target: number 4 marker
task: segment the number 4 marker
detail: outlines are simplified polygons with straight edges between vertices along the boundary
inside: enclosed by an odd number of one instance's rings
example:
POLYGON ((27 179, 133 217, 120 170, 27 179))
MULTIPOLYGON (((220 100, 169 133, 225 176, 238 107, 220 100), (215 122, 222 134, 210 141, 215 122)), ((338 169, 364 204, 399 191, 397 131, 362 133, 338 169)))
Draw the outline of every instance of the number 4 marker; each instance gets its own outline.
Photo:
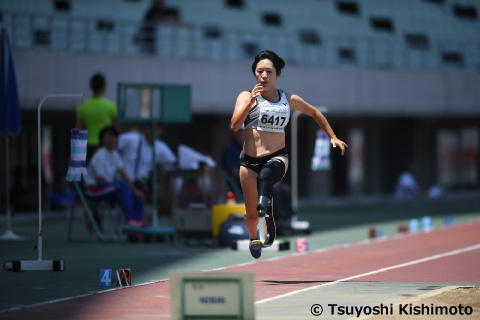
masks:
POLYGON ((100 272, 100 282, 99 284, 100 286, 111 287, 112 283, 112 269, 101 269, 100 272))

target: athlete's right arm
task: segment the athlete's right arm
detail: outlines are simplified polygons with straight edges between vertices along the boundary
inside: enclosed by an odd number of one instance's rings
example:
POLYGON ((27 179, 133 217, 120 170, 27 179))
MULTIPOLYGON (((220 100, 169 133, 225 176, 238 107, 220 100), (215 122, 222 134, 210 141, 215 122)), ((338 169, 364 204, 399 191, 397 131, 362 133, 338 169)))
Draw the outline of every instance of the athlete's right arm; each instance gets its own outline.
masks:
POLYGON ((231 127, 233 131, 237 132, 242 126, 248 114, 251 109, 255 104, 257 95, 258 96, 262 90, 263 92, 263 87, 258 83, 251 92, 245 91, 241 92, 237 98, 235 108, 231 120, 231 127))

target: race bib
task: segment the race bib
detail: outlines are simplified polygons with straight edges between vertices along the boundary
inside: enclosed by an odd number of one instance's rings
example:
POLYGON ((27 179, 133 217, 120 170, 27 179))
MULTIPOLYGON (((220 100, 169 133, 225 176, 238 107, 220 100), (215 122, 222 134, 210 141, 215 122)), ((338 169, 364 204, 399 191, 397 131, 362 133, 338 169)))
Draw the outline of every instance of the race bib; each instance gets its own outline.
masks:
POLYGON ((269 131, 276 132, 284 132, 284 129, 288 123, 290 115, 290 109, 288 104, 284 103, 281 105, 274 106, 270 105, 265 107, 260 106, 260 113, 258 121, 257 130, 269 131))

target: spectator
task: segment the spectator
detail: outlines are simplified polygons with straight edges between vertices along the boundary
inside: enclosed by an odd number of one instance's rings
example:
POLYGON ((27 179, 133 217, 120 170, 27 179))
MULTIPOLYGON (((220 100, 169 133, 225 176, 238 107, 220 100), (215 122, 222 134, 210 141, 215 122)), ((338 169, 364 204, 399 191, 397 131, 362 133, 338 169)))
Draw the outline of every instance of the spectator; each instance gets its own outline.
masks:
MULTIPOLYGON (((132 181, 143 180, 148 180, 149 177, 153 168, 152 163, 152 144, 153 138, 151 125, 144 125, 142 133, 138 132, 128 132, 124 133, 119 136, 117 148, 124 162, 126 173, 132 181)), ((156 129, 155 154, 155 160, 158 165, 174 165, 177 160, 175 155, 168 146, 167 144, 159 139, 162 133, 162 129, 160 125, 157 125, 156 129)))
POLYGON ((140 30, 139 40, 144 53, 154 54, 156 51, 157 36, 156 33, 156 24, 161 23, 178 24, 180 21, 177 10, 169 8, 166 8, 164 0, 153 0, 152 5, 147 12, 144 17, 142 26, 140 30))
POLYGON ((118 203, 126 215, 128 225, 137 226, 144 225, 143 218, 143 195, 134 185, 125 171, 123 162, 119 154, 116 150, 118 133, 114 126, 104 127, 100 132, 100 138, 102 145, 95 153, 92 158, 88 167, 89 179, 87 191, 87 196, 89 200, 98 201, 106 201, 118 203), (121 179, 117 179, 119 175, 121 179))
POLYGON ((99 146, 99 133, 104 128, 113 125, 119 132, 119 127, 117 119, 118 110, 114 102, 104 98, 104 96, 106 89, 106 81, 104 76, 97 72, 90 80, 90 87, 93 93, 93 97, 78 106, 76 111, 77 121, 76 128, 85 128, 88 130, 87 145, 87 155, 86 162, 88 164, 95 151, 99 146))
POLYGON ((417 167, 415 163, 410 163, 405 171, 401 173, 398 179, 395 190, 395 197, 399 199, 411 199, 421 194, 422 191, 417 181, 417 167))
MULTIPOLYGON (((151 194, 149 191, 151 183, 151 174, 153 169, 152 162, 152 145, 153 137, 151 124, 146 124, 143 128, 142 132, 129 132, 121 134, 118 141, 118 150, 124 163, 126 172, 129 177, 135 184, 146 196, 151 194)), ((161 168, 167 168, 176 164, 177 158, 165 142, 160 140, 163 131, 161 126, 157 123, 156 130, 155 151, 155 158, 156 164, 161 166, 161 168)), ((159 212, 170 212, 170 192, 168 178, 164 170, 159 170, 157 176, 157 197, 159 212)))

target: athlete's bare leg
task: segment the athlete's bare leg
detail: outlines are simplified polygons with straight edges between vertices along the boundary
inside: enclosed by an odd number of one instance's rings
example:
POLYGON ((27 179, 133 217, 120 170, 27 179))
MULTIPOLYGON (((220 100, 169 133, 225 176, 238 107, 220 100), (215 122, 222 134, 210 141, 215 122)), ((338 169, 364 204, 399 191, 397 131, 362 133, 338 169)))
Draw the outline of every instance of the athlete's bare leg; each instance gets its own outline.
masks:
POLYGON ((240 168, 240 179, 245 203, 246 211, 244 217, 246 226, 250 236, 252 239, 256 239, 257 235, 257 228, 259 221, 259 219, 256 207, 257 199, 257 178, 258 174, 252 170, 242 166, 240 168))

